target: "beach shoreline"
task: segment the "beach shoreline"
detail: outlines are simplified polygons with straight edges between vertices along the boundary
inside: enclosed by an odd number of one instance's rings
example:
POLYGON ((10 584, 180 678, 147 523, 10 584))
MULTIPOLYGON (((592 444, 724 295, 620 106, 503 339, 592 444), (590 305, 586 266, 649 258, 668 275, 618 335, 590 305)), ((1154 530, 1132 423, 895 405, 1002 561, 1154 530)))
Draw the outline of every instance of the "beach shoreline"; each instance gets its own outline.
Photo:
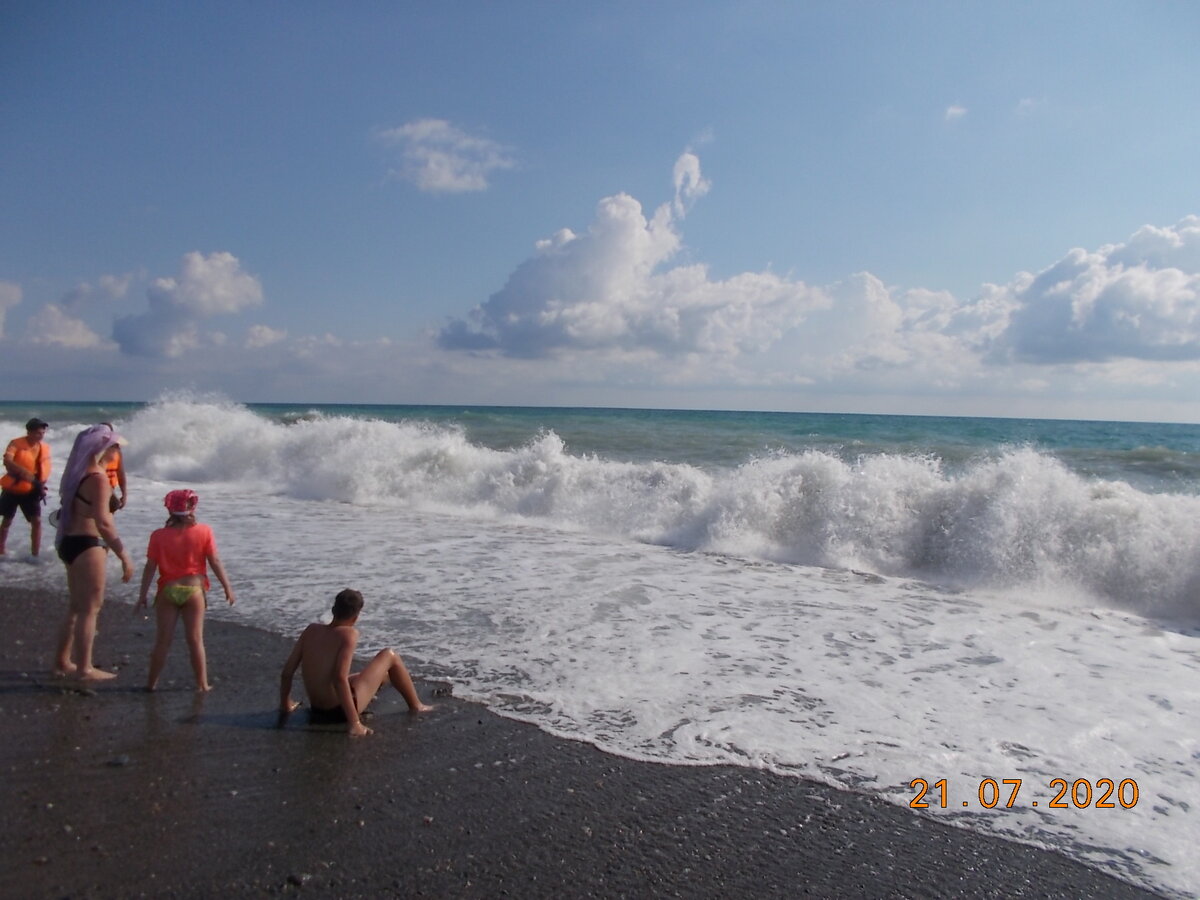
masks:
POLYGON ((1058 854, 954 827, 872 797, 749 768, 676 766, 631 761, 494 714, 417 678, 422 698, 438 707, 429 715, 409 716, 399 695, 386 690, 373 707, 373 736, 351 741, 336 727, 311 727, 300 712, 278 728, 278 675, 291 641, 254 628, 210 619, 205 632, 213 693, 195 695, 182 634, 177 634, 159 693, 142 691, 154 626, 125 603, 109 602, 101 612, 96 664, 121 671, 118 680, 87 691, 49 678, 48 666, 65 599, 60 592, 0 588, 2 711, 6 723, 0 796, 7 813, 0 891, 5 897, 250 896, 616 897, 673 896, 1012 897, 1090 896, 1122 898, 1159 896, 1058 854))

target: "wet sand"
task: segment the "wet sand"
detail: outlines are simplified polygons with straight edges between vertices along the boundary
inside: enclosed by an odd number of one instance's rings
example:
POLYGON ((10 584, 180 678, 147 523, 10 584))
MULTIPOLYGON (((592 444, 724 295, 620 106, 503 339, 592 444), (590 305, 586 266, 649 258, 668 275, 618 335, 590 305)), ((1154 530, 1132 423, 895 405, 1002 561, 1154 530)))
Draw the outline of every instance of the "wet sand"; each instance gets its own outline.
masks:
POLYGON ((291 641, 259 630, 210 620, 205 633, 213 693, 196 696, 180 631, 157 694, 143 692, 154 626, 123 603, 108 603, 102 613, 95 662, 120 671, 120 678, 89 691, 49 678, 49 659, 66 600, 60 594, 5 588, 0 589, 0 713, 3 717, 0 790, 4 840, 0 858, 0 897, 396 896, 557 898, 568 897, 1145 897, 1156 896, 1056 854, 958 829, 867 796, 739 767, 679 767, 629 761, 492 714, 480 706, 435 693, 441 686, 418 679, 419 692, 437 710, 413 717, 395 692, 385 688, 368 722, 376 734, 351 741, 340 726, 310 726, 301 712, 277 724, 278 673, 291 641))

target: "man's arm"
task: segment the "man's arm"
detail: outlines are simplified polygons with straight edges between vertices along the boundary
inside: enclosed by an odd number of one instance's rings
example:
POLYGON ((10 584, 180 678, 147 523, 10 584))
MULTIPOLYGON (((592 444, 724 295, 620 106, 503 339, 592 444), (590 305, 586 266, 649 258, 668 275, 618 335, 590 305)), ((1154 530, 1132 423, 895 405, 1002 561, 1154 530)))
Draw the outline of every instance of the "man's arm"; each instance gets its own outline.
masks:
POLYGON ((349 678, 350 671, 358 636, 357 630, 350 628, 341 643, 334 669, 335 687, 342 709, 348 724, 348 733, 352 736, 361 736, 371 734, 371 730, 362 724, 349 678))
POLYGON ((15 459, 16 448, 13 442, 10 442, 6 449, 3 458, 4 467, 7 473, 18 481, 28 481, 32 482, 36 477, 35 473, 19 465, 15 459))
POLYGON ((38 446, 38 453, 34 463, 34 488, 39 494, 44 504, 49 493, 48 481, 50 476, 51 465, 49 446, 42 442, 38 446))
POLYGON ((117 472, 118 478, 118 485, 120 489, 121 495, 119 499, 119 508, 124 508, 127 498, 127 482, 125 469, 122 454, 118 461, 118 468, 117 472))
POLYGON ((289 713, 299 707, 299 702, 291 700, 291 689, 295 671, 301 663, 303 656, 303 647, 306 630, 298 639, 282 670, 280 686, 280 712, 285 714, 289 713))

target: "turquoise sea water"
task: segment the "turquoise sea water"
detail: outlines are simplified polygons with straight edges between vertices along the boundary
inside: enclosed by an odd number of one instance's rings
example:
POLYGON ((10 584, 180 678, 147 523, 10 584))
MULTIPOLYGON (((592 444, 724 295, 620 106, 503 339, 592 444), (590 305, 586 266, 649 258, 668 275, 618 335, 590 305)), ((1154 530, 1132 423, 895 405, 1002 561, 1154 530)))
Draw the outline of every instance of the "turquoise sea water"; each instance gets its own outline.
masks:
MULTIPOLYGON (((560 436, 568 452, 638 463, 657 461, 705 466, 735 466, 763 453, 820 450, 850 460, 864 454, 932 455, 952 467, 1012 448, 1029 447, 1062 460, 1073 470, 1085 475, 1129 480, 1150 491, 1200 492, 1200 425, 1068 420, 722 411, 573 408, 323 404, 249 404, 244 407, 265 418, 285 424, 316 418, 374 419, 387 422, 427 422, 462 428, 470 441, 495 450, 512 450, 548 430, 560 436)), ((0 402, 0 419, 18 423, 33 415, 66 423, 127 420, 147 403, 34 403, 0 402)))

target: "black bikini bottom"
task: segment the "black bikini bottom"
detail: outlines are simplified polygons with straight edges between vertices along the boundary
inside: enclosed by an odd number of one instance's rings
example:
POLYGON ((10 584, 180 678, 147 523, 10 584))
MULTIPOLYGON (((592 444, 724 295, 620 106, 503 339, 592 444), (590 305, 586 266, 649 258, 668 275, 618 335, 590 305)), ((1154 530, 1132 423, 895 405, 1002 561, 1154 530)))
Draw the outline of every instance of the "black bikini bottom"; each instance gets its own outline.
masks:
POLYGON ((71 565, 76 558, 89 549, 103 546, 103 542, 99 537, 88 535, 66 535, 62 537, 57 551, 60 558, 67 566, 71 565))
POLYGON ((323 709, 315 707, 310 707, 308 711, 308 716, 310 724, 322 725, 335 724, 345 724, 347 720, 345 713, 341 706, 330 709, 323 709))

